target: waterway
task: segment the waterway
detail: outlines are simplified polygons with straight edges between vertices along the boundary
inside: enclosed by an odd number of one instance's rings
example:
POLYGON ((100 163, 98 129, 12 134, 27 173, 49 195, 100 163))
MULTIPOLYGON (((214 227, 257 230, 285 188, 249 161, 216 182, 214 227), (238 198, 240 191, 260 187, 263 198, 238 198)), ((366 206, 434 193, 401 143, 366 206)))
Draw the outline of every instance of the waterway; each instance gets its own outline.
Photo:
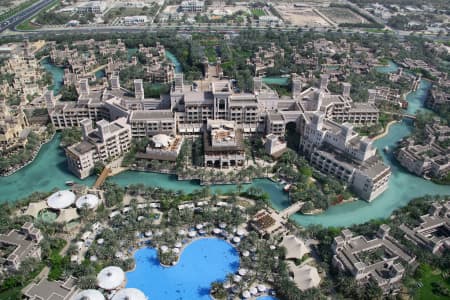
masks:
POLYGON ((64 69, 60 67, 58 67, 51 63, 49 57, 47 57, 40 61, 41 66, 48 72, 52 75, 52 87, 54 95, 57 95, 61 89, 63 85, 64 69))
MULTIPOLYGON (((405 205, 414 198, 429 195, 443 194, 450 195, 450 187, 435 184, 410 174, 400 167, 390 153, 386 154, 380 151, 381 155, 386 163, 392 167, 392 173, 389 189, 371 203, 360 200, 332 207, 321 215, 309 216, 297 214, 291 218, 302 225, 319 224, 326 226, 346 226, 357 223, 362 223, 372 219, 388 217, 395 209, 405 205)), ((82 181, 68 172, 63 151, 58 146, 61 138, 57 135, 53 140, 43 146, 34 162, 12 175, 0 178, 0 201, 14 201, 22 198, 36 191, 49 191, 54 188, 65 188, 65 181, 70 180, 90 185, 94 182, 94 178, 90 177, 82 181)), ((128 171, 108 179, 123 186, 140 183, 150 186, 158 186, 166 189, 181 190, 187 193, 200 188, 198 181, 177 181, 174 176, 154 173, 128 171)), ((246 185, 247 188, 251 186, 261 188, 269 194, 272 205, 277 209, 283 209, 289 205, 289 201, 281 186, 266 179, 257 179, 250 185, 246 185)), ((387 146, 391 149, 395 147, 396 142, 411 133, 412 127, 406 121, 392 125, 387 135, 374 143, 379 150, 387 146)), ((413 114, 422 107, 430 86, 428 81, 422 80, 417 91, 410 93, 407 97, 409 104, 407 112, 413 114)), ((236 187, 232 185, 219 185, 210 187, 214 191, 226 191, 236 187)), ((396 71, 392 66, 389 71, 396 71)))

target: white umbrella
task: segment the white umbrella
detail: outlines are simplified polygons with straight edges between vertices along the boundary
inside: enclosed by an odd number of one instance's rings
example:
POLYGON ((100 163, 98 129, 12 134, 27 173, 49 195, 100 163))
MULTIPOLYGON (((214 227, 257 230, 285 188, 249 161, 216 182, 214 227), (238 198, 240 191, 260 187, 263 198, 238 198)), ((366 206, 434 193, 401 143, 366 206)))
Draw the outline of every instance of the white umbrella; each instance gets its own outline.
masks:
POLYGON ((179 252, 180 254, 180 249, 178 248, 173 248, 172 250, 173 252, 178 254, 179 252))
POLYGON ((97 256, 94 255, 90 257, 90 261, 93 262, 99 261, 98 260, 97 256))
POLYGON ((257 288, 253 287, 250 289, 250 292, 252 295, 256 295, 258 292, 257 288))
POLYGON ((242 240, 238 237, 233 237, 233 241, 234 243, 238 243, 242 240))
POLYGON ((231 287, 231 283, 229 281, 225 281, 227 282, 224 282, 223 286, 226 290, 227 289, 231 287))
POLYGON ((267 289, 265 285, 260 284, 260 285, 257 286, 257 289, 261 292, 265 292, 267 289))
POLYGON ((238 275, 234 275, 233 277, 233 281, 237 283, 238 281, 239 283, 242 279, 242 277, 238 275))
POLYGON ((164 245, 160 247, 160 250, 164 253, 168 251, 168 247, 164 245))
POLYGON ((137 300, 147 300, 147 298, 143 292, 138 289, 134 288, 125 288, 116 293, 113 297, 112 300, 130 300, 128 299, 137 300))
POLYGON ((104 240, 105 239, 101 238, 97 240, 97 244, 101 245, 104 244, 104 240))
POLYGON ((251 248, 250 249, 251 252, 256 252, 257 250, 257 248, 255 247, 253 247, 251 248))
POLYGON ((238 229, 236 233, 238 236, 243 236, 245 233, 245 231, 241 229, 238 229))
POLYGON ((181 248, 182 247, 182 243, 181 242, 177 242, 175 245, 176 248, 181 248))
POLYGON ((151 237, 153 235, 152 231, 147 231, 144 233, 145 237, 151 237))
POLYGON ((197 230, 199 230, 203 228, 203 225, 201 224, 197 224, 196 227, 197 230))
POLYGON ((190 231, 188 234, 189 238, 190 236, 191 238, 196 236, 196 232, 194 231, 190 231))
POLYGON ((221 229, 217 228, 214 228, 213 231, 214 234, 220 234, 221 233, 221 229))
POLYGON ((223 229, 227 227, 227 224, 222 222, 222 223, 219 224, 219 228, 223 229))
POLYGON ((247 269, 242 268, 238 270, 238 274, 242 276, 245 276, 247 273, 247 269))
POLYGON ((248 291, 244 291, 242 294, 242 296, 246 299, 250 298, 251 296, 250 292, 248 291))
POLYGON ((181 236, 186 235, 186 231, 182 229, 181 229, 177 232, 179 233, 177 234, 181 236))
POLYGON ((118 288, 123 283, 125 279, 125 275, 124 271, 120 268, 115 266, 109 266, 111 267, 107 267, 100 271, 100 272, 97 276, 97 282, 99 287, 106 290, 112 290, 118 288))
POLYGON ((272 245, 271 244, 269 248, 272 250, 275 250, 276 248, 276 246, 272 245))
POLYGON ((248 252, 250 251, 245 251, 241 254, 245 257, 248 257, 250 253, 248 252))
POLYGON ((89 209, 93 209, 97 207, 99 203, 100 200, 99 199, 96 195, 91 194, 87 194, 80 197, 76 200, 76 207, 79 209, 86 207, 89 209))
POLYGON ((104 300, 105 298, 102 293, 97 290, 91 289, 87 289, 89 290, 85 290, 81 291, 72 298, 70 299, 75 300, 86 300, 84 299, 93 300, 104 300))
POLYGON ((138 216, 137 221, 139 221, 139 222, 145 219, 145 217, 143 216, 138 216))
POLYGON ((119 251, 118 250, 115 254, 115 257, 118 258, 122 258, 123 257, 123 253, 119 251))

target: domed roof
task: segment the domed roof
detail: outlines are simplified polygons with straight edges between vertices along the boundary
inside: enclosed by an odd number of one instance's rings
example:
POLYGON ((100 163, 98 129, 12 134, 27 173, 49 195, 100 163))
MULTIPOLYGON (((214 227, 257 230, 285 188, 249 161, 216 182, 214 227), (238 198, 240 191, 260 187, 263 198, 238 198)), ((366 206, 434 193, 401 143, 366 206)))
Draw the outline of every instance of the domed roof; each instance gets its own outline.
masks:
POLYGON ((169 146, 171 141, 171 137, 167 135, 163 134, 158 134, 152 137, 152 142, 154 143, 154 147, 157 148, 162 148, 167 147, 169 146))
POLYGON ((50 208, 55 209, 63 209, 68 207, 72 205, 75 201, 75 194, 69 190, 63 190, 54 193, 47 199, 47 203, 50 208))
POLYGON ((93 209, 97 207, 99 203, 99 198, 95 195, 91 194, 87 194, 80 197, 76 200, 76 207, 79 209, 86 207, 90 209, 93 209))
POLYGON ((105 300, 105 298, 102 293, 97 290, 91 289, 87 289, 89 290, 84 290, 75 295, 71 300, 105 300))
POLYGON ((125 274, 121 268, 114 266, 110 266, 101 270, 100 272, 97 276, 97 282, 99 287, 104 289, 106 290, 110 290, 118 288, 124 281, 125 279, 125 274))
POLYGON ((135 300, 146 300, 147 298, 143 292, 138 289, 134 288, 125 288, 116 293, 113 297, 112 300, 126 300, 130 299, 135 300))

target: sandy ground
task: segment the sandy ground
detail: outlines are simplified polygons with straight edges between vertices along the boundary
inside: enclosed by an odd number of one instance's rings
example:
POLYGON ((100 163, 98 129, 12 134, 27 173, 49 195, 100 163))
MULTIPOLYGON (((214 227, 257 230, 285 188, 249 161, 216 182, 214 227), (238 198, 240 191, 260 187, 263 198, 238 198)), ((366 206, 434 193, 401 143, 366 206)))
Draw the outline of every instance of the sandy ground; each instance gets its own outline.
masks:
POLYGON ((349 9, 345 8, 330 7, 328 8, 319 8, 318 10, 327 17, 329 18, 336 23, 340 24, 345 23, 368 23, 368 21, 363 17, 357 14, 349 9))
POLYGON ((314 11, 312 7, 296 7, 289 5, 280 5, 276 7, 276 8, 286 22, 290 22, 293 25, 299 26, 320 27, 328 27, 332 25, 328 22, 314 11))

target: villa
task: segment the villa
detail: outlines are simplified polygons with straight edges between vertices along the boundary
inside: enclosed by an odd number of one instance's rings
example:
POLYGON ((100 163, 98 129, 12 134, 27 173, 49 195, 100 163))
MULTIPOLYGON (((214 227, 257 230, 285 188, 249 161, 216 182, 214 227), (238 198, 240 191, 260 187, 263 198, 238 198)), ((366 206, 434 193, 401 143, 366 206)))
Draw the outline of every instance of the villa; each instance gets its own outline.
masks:
POLYGON ((65 281, 50 281, 45 278, 41 279, 38 283, 32 283, 25 288, 22 292, 24 299, 31 300, 67 300, 72 299, 72 297, 75 293, 77 288, 76 285, 76 278, 71 276, 65 281))
POLYGON ((450 171, 450 158, 449 160, 450 151, 446 145, 450 140, 450 126, 442 125, 439 119, 435 119, 431 124, 425 124, 425 132, 426 136, 424 141, 416 141, 415 137, 410 137, 403 142, 396 154, 396 157, 400 164, 409 171, 419 176, 429 176, 437 178, 446 176, 450 171))
POLYGON ((342 230, 341 235, 334 238, 332 249, 334 254, 333 259, 333 265, 340 270, 348 272, 352 275, 359 284, 365 284, 372 278, 382 290, 384 294, 396 294, 399 290, 402 278, 405 272, 405 267, 400 263, 412 264, 415 260, 415 256, 411 255, 399 242, 389 235, 390 227, 384 224, 380 226, 375 238, 371 240, 367 240, 364 236, 353 236, 353 233, 347 229, 342 230))
POLYGON ((39 244, 43 238, 40 230, 34 227, 34 224, 27 222, 22 226, 20 230, 11 230, 7 235, 1 234, 0 237, 0 248, 2 248, 2 256, 6 253, 8 257, 1 257, 1 263, 6 271, 17 271, 20 267, 21 262, 27 258, 33 258, 40 259, 41 255, 41 250, 39 244), (10 253, 7 249, 12 247, 15 248, 10 253))
POLYGON ((420 247, 424 247, 430 250, 433 254, 440 255, 447 249, 450 249, 450 200, 442 204, 436 203, 432 203, 429 214, 424 215, 420 217, 422 222, 416 228, 411 228, 404 224, 399 227, 405 234, 405 238, 409 240, 416 245, 420 247))

